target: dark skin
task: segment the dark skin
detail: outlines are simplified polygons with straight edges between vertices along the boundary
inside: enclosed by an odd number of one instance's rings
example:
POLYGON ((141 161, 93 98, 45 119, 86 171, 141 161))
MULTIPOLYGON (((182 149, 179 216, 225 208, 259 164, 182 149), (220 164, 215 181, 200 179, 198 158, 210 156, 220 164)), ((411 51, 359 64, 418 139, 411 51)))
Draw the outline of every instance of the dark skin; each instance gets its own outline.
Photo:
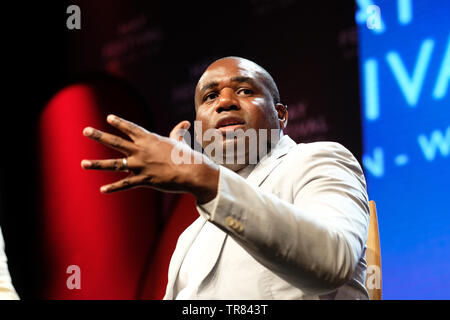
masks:
MULTIPOLYGON (((83 160, 81 165, 84 169, 97 170, 130 171, 130 175, 122 180, 101 187, 100 191, 105 194, 142 186, 149 187, 168 192, 188 192, 195 196, 198 204, 209 202, 217 195, 219 176, 219 166, 206 156, 195 151, 185 144, 180 143, 183 139, 181 134, 182 129, 187 130, 190 126, 189 121, 183 121, 175 126, 167 138, 148 131, 133 123, 110 114, 106 121, 129 136, 132 142, 87 126, 82 133, 87 137, 125 154, 128 164, 128 168, 124 167, 122 159, 94 160, 83 160), (182 150, 192 157, 202 157, 203 161, 199 164, 175 164, 171 158, 172 149, 181 145, 182 150)), ((195 92, 196 120, 202 121, 202 131, 216 127, 218 121, 230 116, 241 119, 240 129, 282 129, 286 126, 288 117, 286 107, 281 104, 274 104, 273 99, 264 81, 264 74, 259 66, 245 59, 233 58, 219 60, 210 65, 199 81, 195 92)), ((232 165, 228 167, 236 172, 247 164, 232 165)), ((207 143, 202 141, 202 146, 206 147, 207 143)))
MULTIPOLYGON (((214 62, 204 73, 197 84, 195 97, 196 113, 196 120, 202 121, 202 133, 215 127, 220 120, 231 117, 241 120, 242 124, 231 129, 240 129, 244 130, 251 129, 267 129, 270 134, 270 129, 284 129, 287 124, 288 113, 285 106, 281 103, 275 104, 264 79, 265 71, 260 67, 247 59, 227 58, 214 62)), ((236 164, 224 165, 236 172, 248 164, 236 164)), ((208 145, 209 141, 199 141, 204 149, 208 145)), ((222 130, 224 137, 226 130, 222 130)), ((228 142, 224 138, 224 144, 228 142)))

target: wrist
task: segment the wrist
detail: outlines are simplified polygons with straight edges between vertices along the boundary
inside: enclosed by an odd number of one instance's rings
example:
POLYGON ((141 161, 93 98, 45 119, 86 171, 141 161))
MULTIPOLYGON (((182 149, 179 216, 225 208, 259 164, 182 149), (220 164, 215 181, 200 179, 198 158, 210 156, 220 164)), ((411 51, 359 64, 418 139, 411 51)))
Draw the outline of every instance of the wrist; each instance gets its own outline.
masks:
POLYGON ((220 171, 218 165, 212 162, 203 162, 202 164, 194 165, 190 165, 194 168, 190 168, 191 172, 191 179, 190 188, 189 192, 195 196, 197 200, 197 204, 203 204, 208 202, 212 200, 216 197, 218 191, 219 175, 220 171))

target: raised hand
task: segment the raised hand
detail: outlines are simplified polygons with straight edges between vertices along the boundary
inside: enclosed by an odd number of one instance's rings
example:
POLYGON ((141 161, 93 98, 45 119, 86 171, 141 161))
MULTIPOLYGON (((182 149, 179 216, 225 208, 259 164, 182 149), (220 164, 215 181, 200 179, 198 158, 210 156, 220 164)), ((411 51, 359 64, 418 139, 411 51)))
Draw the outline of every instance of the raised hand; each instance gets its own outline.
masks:
POLYGON ((123 153, 127 157, 116 159, 94 160, 83 160, 81 164, 82 168, 92 170, 106 170, 131 172, 129 176, 121 180, 101 187, 100 192, 109 193, 141 186, 151 187, 162 191, 173 192, 188 192, 194 194, 198 202, 203 203, 213 199, 217 193, 218 178, 219 174, 218 166, 205 156, 191 149, 188 145, 183 143, 183 130, 188 130, 191 124, 187 121, 183 121, 176 125, 170 134, 169 138, 152 133, 133 123, 110 114, 107 118, 107 122, 129 136, 132 141, 125 140, 120 137, 89 127, 82 130, 85 136, 123 153), (176 147, 194 157, 202 157, 202 163, 176 164, 172 158, 172 151, 176 147))

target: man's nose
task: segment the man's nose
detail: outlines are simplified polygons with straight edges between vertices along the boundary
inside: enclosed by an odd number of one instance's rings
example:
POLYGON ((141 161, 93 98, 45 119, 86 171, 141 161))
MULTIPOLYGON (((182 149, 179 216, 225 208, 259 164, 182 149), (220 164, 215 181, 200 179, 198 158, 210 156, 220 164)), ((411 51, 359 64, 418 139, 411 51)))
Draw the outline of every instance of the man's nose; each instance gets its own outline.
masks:
POLYGON ((238 110, 240 109, 240 105, 236 95, 233 90, 226 88, 227 89, 223 89, 220 95, 218 103, 216 106, 216 112, 221 113, 219 112, 233 110, 238 110))

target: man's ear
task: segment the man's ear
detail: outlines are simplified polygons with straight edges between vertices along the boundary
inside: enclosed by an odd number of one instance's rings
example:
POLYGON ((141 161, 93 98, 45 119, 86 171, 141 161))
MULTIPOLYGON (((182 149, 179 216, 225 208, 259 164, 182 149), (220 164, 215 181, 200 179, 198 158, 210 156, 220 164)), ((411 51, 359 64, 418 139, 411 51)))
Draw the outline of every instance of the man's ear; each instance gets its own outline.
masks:
POLYGON ((275 106, 276 112, 277 110, 278 119, 280 126, 281 129, 285 129, 287 125, 288 121, 288 115, 287 106, 280 103, 277 103, 275 106))

